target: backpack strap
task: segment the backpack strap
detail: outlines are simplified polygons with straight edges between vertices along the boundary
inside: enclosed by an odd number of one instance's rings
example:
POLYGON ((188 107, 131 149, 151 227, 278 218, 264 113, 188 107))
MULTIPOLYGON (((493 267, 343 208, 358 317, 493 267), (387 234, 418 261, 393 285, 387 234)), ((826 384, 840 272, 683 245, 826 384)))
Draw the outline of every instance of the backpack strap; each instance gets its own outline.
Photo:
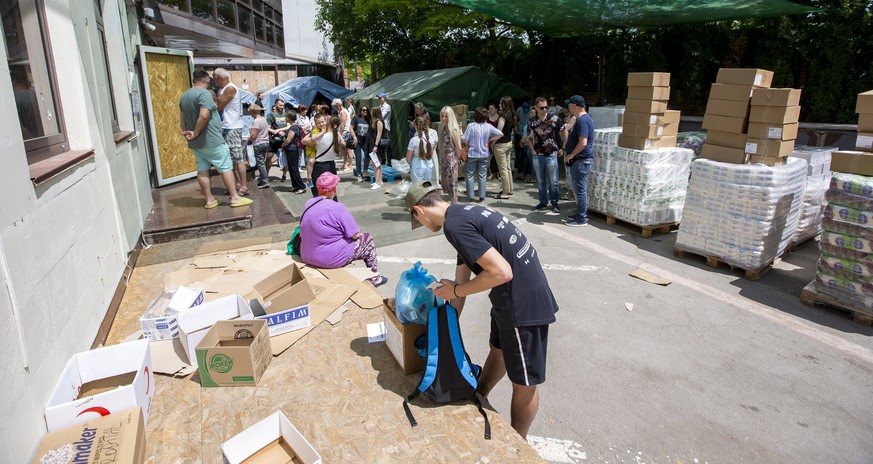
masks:
POLYGON ((477 395, 473 395, 473 401, 476 406, 483 417, 485 422, 485 426, 484 437, 487 441, 491 439, 491 428, 489 420, 483 408, 482 404, 477 395))
POLYGON ((403 407, 406 415, 409 422, 412 427, 416 427, 418 425, 409 407, 408 403, 415 400, 420 394, 420 392, 417 388, 414 392, 406 397, 403 402, 403 407))

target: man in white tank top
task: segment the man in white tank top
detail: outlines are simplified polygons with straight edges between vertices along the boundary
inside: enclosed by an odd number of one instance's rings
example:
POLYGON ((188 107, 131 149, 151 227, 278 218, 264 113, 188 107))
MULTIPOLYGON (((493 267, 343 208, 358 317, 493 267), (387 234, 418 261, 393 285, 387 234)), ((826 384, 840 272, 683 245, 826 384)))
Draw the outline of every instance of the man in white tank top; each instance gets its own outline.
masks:
POLYGON ((239 194, 245 196, 249 194, 246 179, 246 168, 244 152, 245 146, 243 141, 242 132, 244 125, 242 119, 242 105, 241 98, 236 86, 230 80, 230 76, 225 68, 217 68, 213 73, 213 79, 221 88, 218 94, 217 106, 222 118, 222 127, 225 140, 230 150, 231 160, 233 164, 237 187, 239 194))

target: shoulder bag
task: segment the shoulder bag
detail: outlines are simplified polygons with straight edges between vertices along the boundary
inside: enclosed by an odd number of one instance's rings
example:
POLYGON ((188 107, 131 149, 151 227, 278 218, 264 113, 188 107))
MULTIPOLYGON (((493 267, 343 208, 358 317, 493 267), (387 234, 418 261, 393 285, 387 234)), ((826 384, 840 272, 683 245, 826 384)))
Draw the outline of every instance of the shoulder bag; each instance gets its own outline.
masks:
MULTIPOLYGON (((295 229, 292 235, 291 239, 287 245, 287 254, 292 255, 300 255, 301 240, 300 229, 300 224, 295 229)), ((300 222, 302 225, 302 220, 306 212, 316 204, 325 199, 323 197, 318 200, 308 207, 301 213, 300 222)))

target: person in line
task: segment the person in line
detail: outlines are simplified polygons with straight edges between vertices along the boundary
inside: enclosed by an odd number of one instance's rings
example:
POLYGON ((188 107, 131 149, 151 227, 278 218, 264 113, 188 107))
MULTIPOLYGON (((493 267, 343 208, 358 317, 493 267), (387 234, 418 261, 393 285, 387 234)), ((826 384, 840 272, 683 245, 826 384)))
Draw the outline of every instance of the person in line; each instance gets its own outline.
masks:
MULTIPOLYGON (((493 142, 489 144, 489 151, 491 156, 489 162, 489 166, 487 180, 491 180, 498 176, 498 169, 496 157, 494 155, 494 144, 493 142)), ((497 104, 493 103, 489 103, 487 107, 488 113, 488 118, 487 123, 498 129, 498 124, 500 116, 498 110, 497 104)))
MULTIPOLYGON (((380 105, 379 107, 382 115, 382 120, 384 127, 384 131, 383 138, 386 142, 381 141, 385 160, 388 160, 392 159, 392 150, 390 144, 390 134, 392 129, 391 124, 391 118, 392 110, 390 105, 387 101, 387 93, 382 92, 377 95, 380 105)), ((381 188, 381 177, 380 180, 379 178, 381 188)), ((371 112, 371 118, 372 116, 372 110, 371 112)))
MULTIPOLYGON (((558 115, 564 122, 564 126, 568 131, 572 129, 576 121, 576 117, 568 110, 569 100, 564 100, 565 108, 562 108, 558 115)), ((565 169, 566 181, 566 196, 562 195, 561 200, 577 201, 572 187, 573 181, 570 169, 565 169)), ((563 147, 567 147, 567 138, 562 137, 557 142, 563 147)), ((564 153, 566 154, 566 148, 564 153)))
POLYGON ((560 111, 562 107, 556 103, 556 99, 553 95, 549 99, 549 104, 548 111, 549 113, 557 115, 560 111))
POLYGON ((251 104, 248 109, 249 113, 254 119, 250 127, 250 133, 247 138, 247 143, 253 147, 256 163, 255 162, 259 177, 257 184, 258 188, 266 188, 270 186, 269 180, 265 163, 266 152, 269 147, 269 134, 266 120, 263 116, 264 109, 256 104, 251 104))
POLYGON ((516 126, 514 104, 510 96, 505 96, 500 99, 498 116, 497 127, 504 134, 500 138, 493 142, 493 150, 497 164, 499 178, 503 189, 495 195, 495 199, 508 199, 513 193, 513 183, 511 163, 512 151, 512 134, 516 126))
POLYGON ((223 134, 225 141, 229 148, 237 189, 240 194, 245 196, 249 194, 247 183, 245 157, 245 144, 242 137, 243 121, 241 94, 236 86, 231 82, 228 71, 223 68, 216 68, 213 73, 213 79, 220 88, 218 94, 217 107, 221 115, 223 134))
POLYGON ((370 124, 369 108, 362 106, 358 113, 352 119, 351 126, 355 141, 354 149, 355 157, 355 169, 353 174, 363 182, 364 172, 368 166, 367 149, 367 137, 369 132, 370 124))
POLYGON ((548 108, 545 97, 538 97, 535 101, 536 116, 529 121, 528 128, 528 136, 526 143, 534 155, 534 166, 538 183, 539 203, 531 209, 535 211, 545 211, 551 202, 551 214, 560 214, 558 203, 559 198, 557 158, 561 150, 557 141, 559 133, 566 130, 561 119, 557 115, 548 113, 548 108))
POLYGON ((219 173, 230 197, 230 206, 237 207, 253 204, 252 199, 240 197, 236 189, 229 149, 224 139, 216 105, 209 90, 210 76, 206 71, 196 70, 193 74, 193 86, 182 94, 179 102, 180 114, 180 130, 188 145, 195 155, 197 170, 197 182, 206 200, 205 208, 210 209, 221 204, 211 193, 210 167, 214 166, 219 173))
POLYGON ((529 179, 529 171, 531 167, 527 159, 526 144, 522 143, 524 130, 528 124, 531 107, 528 101, 524 101, 521 106, 517 108, 515 117, 516 125, 516 129, 513 137, 513 141, 515 153, 515 166, 517 175, 515 179, 525 182, 529 179))
POLYGON ((466 162, 466 201, 473 202, 475 192, 478 197, 478 202, 484 202, 486 194, 486 179, 488 168, 490 143, 502 137, 503 133, 495 127, 488 123, 488 113, 485 108, 479 107, 474 110, 472 123, 467 126, 462 138, 463 143, 469 147, 468 158, 466 162), (478 190, 474 190, 474 179, 478 185, 478 190))
POLYGON ((256 96, 256 99, 255 104, 263 108, 264 103, 263 102, 263 96, 264 96, 263 92, 258 92, 256 96))
POLYGON ((458 201, 458 192, 457 188, 458 178, 458 171, 460 162, 459 155, 463 150, 461 139, 461 130, 454 111, 450 106, 444 106, 440 113, 440 120, 443 125, 439 143, 440 152, 443 158, 440 164, 441 168, 441 180, 443 191, 449 198, 451 204, 456 204, 458 201))
MULTIPOLYGON (((318 132, 314 131, 303 139, 303 144, 314 146, 316 154, 311 161, 312 167, 311 175, 312 183, 316 184, 319 177, 325 173, 337 174, 335 159, 336 161, 336 156, 340 155, 345 148, 344 143, 339 134, 340 121, 338 117, 328 117, 322 114, 315 116, 315 123, 319 130, 318 132)), ((313 198, 318 195, 317 187, 313 186, 312 191, 313 198)), ((335 195, 333 200, 338 201, 335 195)))
POLYGON ((510 415, 512 427, 525 439, 538 410, 539 401, 537 386, 545 382, 549 325, 557 321, 555 315, 559 308, 539 259, 539 255, 523 232, 501 213, 479 205, 451 205, 445 202, 435 187, 427 183, 415 183, 410 188, 405 200, 415 229, 419 223, 433 232, 442 231, 457 253, 457 263, 454 279, 442 279, 433 294, 448 301, 461 312, 468 296, 489 291, 491 323, 488 354, 479 377, 479 393, 485 399, 500 380, 508 374, 512 389, 510 415))
POLYGON ((284 183, 286 172, 290 173, 290 177, 292 185, 292 192, 296 194, 302 194, 306 192, 307 188, 300 176, 299 167, 300 159, 302 154, 298 142, 302 142, 302 131, 297 121, 299 116, 291 110, 286 117, 287 120, 291 125, 282 148, 283 152, 286 157, 286 166, 283 170, 282 180, 284 183))
POLYGON ((388 136, 385 122, 382 117, 381 107, 375 106, 370 109, 371 119, 367 141, 367 153, 370 158, 369 163, 373 167, 374 175, 372 181, 371 190, 377 190, 382 188, 382 165, 387 161, 387 149, 383 147, 380 141, 388 136), (376 160, 372 159, 375 155, 376 160))
POLYGON ((387 277, 379 275, 377 255, 373 238, 369 233, 361 231, 350 211, 342 204, 336 201, 336 189, 340 179, 335 173, 325 172, 319 176, 316 182, 319 195, 305 202, 304 211, 311 210, 303 216, 300 226, 300 256, 303 262, 312 266, 331 269, 340 268, 350 264, 356 260, 362 260, 371 271, 378 274, 368 279, 376 288, 388 282, 387 277))
POLYGON ((593 147, 594 141, 594 121, 586 110, 584 98, 578 95, 573 95, 567 102, 568 108, 575 120, 571 130, 566 138, 567 142, 565 149, 565 161, 568 171, 568 179, 572 178, 571 186, 575 195, 575 199, 577 210, 575 215, 569 217, 565 225, 573 227, 588 226, 588 216, 587 177, 591 171, 594 159, 593 147))
POLYGON ((350 121, 356 114, 356 112, 354 103, 351 97, 350 96, 345 98, 344 103, 345 101, 345 110, 347 111, 350 121))
POLYGON ((281 147, 284 143, 288 130, 290 130, 290 125, 287 120, 285 108, 285 101, 277 98, 273 112, 266 117, 269 128, 271 142, 270 147, 267 153, 266 166, 268 173, 273 163, 273 157, 277 157, 276 161, 278 165, 278 157, 281 147))
POLYGON ((350 127, 351 119, 348 113, 343 106, 342 100, 338 98, 332 100, 332 106, 337 115, 340 119, 340 129, 339 131, 346 147, 343 153, 343 171, 348 171, 352 170, 352 162, 354 142, 354 136, 351 132, 350 127))
POLYGON ((433 176, 434 164, 433 160, 438 138, 436 131, 430 128, 429 119, 419 115, 413 122, 415 133, 408 144, 406 154, 406 160, 410 167, 410 177, 412 182, 422 181, 426 180, 431 181, 433 176))

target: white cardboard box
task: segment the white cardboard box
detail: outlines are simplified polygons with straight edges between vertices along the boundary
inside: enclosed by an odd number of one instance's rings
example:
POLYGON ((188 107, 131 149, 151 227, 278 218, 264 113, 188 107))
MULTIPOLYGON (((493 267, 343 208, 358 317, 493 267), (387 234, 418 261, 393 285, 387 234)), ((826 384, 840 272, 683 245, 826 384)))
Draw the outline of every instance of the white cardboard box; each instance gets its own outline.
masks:
POLYGON ((250 458, 262 458, 262 460, 254 459, 247 461, 253 464, 260 463, 292 462, 287 449, 283 449, 281 441, 287 444, 302 464, 322 464, 322 458, 312 446, 299 432, 281 411, 277 411, 272 415, 249 427, 221 445, 225 464, 239 464, 250 458))
POLYGON ((54 431, 100 417, 138 407, 142 408, 144 423, 148 422, 150 407, 154 393, 154 382, 149 341, 142 339, 75 354, 68 362, 61 374, 48 400, 44 412, 48 432, 54 431))
POLYGON ((190 288, 180 285, 172 294, 164 309, 162 302, 163 294, 152 304, 140 318, 140 323, 143 333, 143 337, 154 341, 177 338, 179 334, 177 318, 178 314, 189 308, 202 304, 204 300, 203 290, 199 288, 190 288))
POLYGON ((254 318, 250 307, 242 297, 235 294, 196 306, 178 314, 178 321, 180 333, 179 337, 184 351, 188 357, 189 363, 193 366, 197 367, 195 348, 203 338, 214 323, 220 320, 232 320, 236 319, 249 320, 254 318))

